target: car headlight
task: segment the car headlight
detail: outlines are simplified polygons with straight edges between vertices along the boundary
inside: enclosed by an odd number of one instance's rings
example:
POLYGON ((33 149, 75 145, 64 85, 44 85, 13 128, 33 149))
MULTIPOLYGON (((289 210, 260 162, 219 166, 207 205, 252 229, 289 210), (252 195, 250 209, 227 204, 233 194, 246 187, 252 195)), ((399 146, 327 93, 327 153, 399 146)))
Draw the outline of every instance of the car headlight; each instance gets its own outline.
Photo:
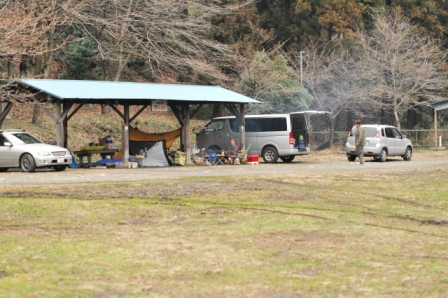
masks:
POLYGON ((38 156, 52 156, 50 152, 44 151, 38 151, 34 153, 38 156))

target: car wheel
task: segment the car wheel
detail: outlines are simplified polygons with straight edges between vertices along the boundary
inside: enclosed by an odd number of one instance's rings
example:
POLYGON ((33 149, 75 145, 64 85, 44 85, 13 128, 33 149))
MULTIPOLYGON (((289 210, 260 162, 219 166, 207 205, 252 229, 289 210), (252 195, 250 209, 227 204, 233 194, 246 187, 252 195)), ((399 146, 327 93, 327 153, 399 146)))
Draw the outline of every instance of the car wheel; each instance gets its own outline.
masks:
POLYGON ((36 167, 36 164, 34 159, 32 155, 30 154, 25 154, 21 157, 20 162, 20 166, 24 172, 31 172, 35 171, 36 167))
POLYGON ((407 147, 404 155, 402 156, 403 160, 408 161, 410 161, 412 157, 412 149, 409 147, 407 147))
POLYGON ((9 168, 0 168, 0 172, 4 172, 8 171, 9 168))
POLYGON ((348 160, 348 161, 353 162, 356 160, 356 155, 349 155, 351 156, 347 156, 348 160))
POLYGON ((278 154, 277 150, 273 147, 266 147, 262 152, 262 156, 263 160, 267 163, 273 163, 277 162, 278 158, 278 154))
POLYGON ((55 166, 52 168, 56 171, 63 171, 68 167, 65 165, 58 165, 60 166, 55 166))
POLYGON ((285 163, 290 163, 294 160, 295 156, 296 155, 292 155, 288 156, 280 157, 281 160, 285 163))
POLYGON ((387 159, 387 150, 384 148, 383 148, 380 155, 378 159, 381 162, 385 162, 387 159))

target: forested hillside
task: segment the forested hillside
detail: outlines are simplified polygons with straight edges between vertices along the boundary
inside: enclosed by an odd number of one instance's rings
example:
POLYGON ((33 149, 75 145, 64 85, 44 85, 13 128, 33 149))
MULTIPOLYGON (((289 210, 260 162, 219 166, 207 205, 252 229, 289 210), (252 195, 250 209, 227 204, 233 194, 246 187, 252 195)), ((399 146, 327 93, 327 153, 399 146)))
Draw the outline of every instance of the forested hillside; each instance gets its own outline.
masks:
MULTIPOLYGON (((332 113, 319 129, 346 130, 356 117, 366 122, 393 124, 404 129, 430 128, 432 124, 432 111, 426 104, 446 97, 447 72, 445 39, 448 31, 448 3, 443 0, 373 0, 369 1, 349 0, 222 0, 218 1, 200 0, 193 1, 185 0, 79 0, 75 1, 61 0, 0 0, 0 72, 3 85, 21 77, 126 81, 220 85, 261 101, 263 105, 248 106, 248 113, 277 113, 308 109, 326 110, 332 113)), ((228 113, 221 105, 205 107, 199 118, 208 118, 228 113)), ((15 101, 14 95, 0 93, 0 100, 15 101)), ((33 120, 37 124, 41 113, 36 105, 33 120)), ((441 115, 441 126, 447 126, 447 116, 441 115)), ((98 115, 111 113, 104 108, 98 115)))

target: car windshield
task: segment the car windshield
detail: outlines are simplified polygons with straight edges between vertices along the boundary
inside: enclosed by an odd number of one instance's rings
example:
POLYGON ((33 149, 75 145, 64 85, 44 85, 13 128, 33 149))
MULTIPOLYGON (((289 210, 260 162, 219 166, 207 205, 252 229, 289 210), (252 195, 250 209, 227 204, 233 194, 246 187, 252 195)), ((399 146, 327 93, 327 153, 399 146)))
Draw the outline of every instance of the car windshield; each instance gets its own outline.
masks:
POLYGON ((9 134, 11 141, 12 141, 16 144, 22 145, 25 144, 31 144, 44 143, 35 137, 27 133, 15 133, 10 135, 9 134))

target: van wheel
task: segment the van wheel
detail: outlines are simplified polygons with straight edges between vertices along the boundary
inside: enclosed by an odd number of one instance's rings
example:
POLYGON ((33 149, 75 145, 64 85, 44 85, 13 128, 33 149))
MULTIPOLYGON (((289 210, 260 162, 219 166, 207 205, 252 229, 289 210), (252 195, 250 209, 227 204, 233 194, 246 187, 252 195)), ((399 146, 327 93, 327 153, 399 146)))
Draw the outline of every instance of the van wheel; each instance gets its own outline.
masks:
POLYGON ((383 148, 380 155, 378 159, 378 161, 383 162, 385 162, 387 159, 387 150, 384 148, 383 148))
POLYGON ((262 152, 262 157, 265 163, 276 163, 278 159, 278 154, 277 150, 273 147, 266 147, 262 152))
POLYGON ((288 156, 280 157, 281 160, 285 163, 290 163, 294 160, 295 156, 296 155, 292 155, 288 156))
POLYGON ((356 160, 356 155, 349 155, 351 156, 347 156, 348 160, 348 161, 353 162, 356 160))
POLYGON ((35 160, 31 154, 24 154, 20 160, 20 165, 23 171, 28 172, 34 172, 36 168, 35 160))
POLYGON ((408 161, 410 161, 412 157, 412 149, 409 147, 407 147, 404 155, 402 156, 403 160, 408 161))

